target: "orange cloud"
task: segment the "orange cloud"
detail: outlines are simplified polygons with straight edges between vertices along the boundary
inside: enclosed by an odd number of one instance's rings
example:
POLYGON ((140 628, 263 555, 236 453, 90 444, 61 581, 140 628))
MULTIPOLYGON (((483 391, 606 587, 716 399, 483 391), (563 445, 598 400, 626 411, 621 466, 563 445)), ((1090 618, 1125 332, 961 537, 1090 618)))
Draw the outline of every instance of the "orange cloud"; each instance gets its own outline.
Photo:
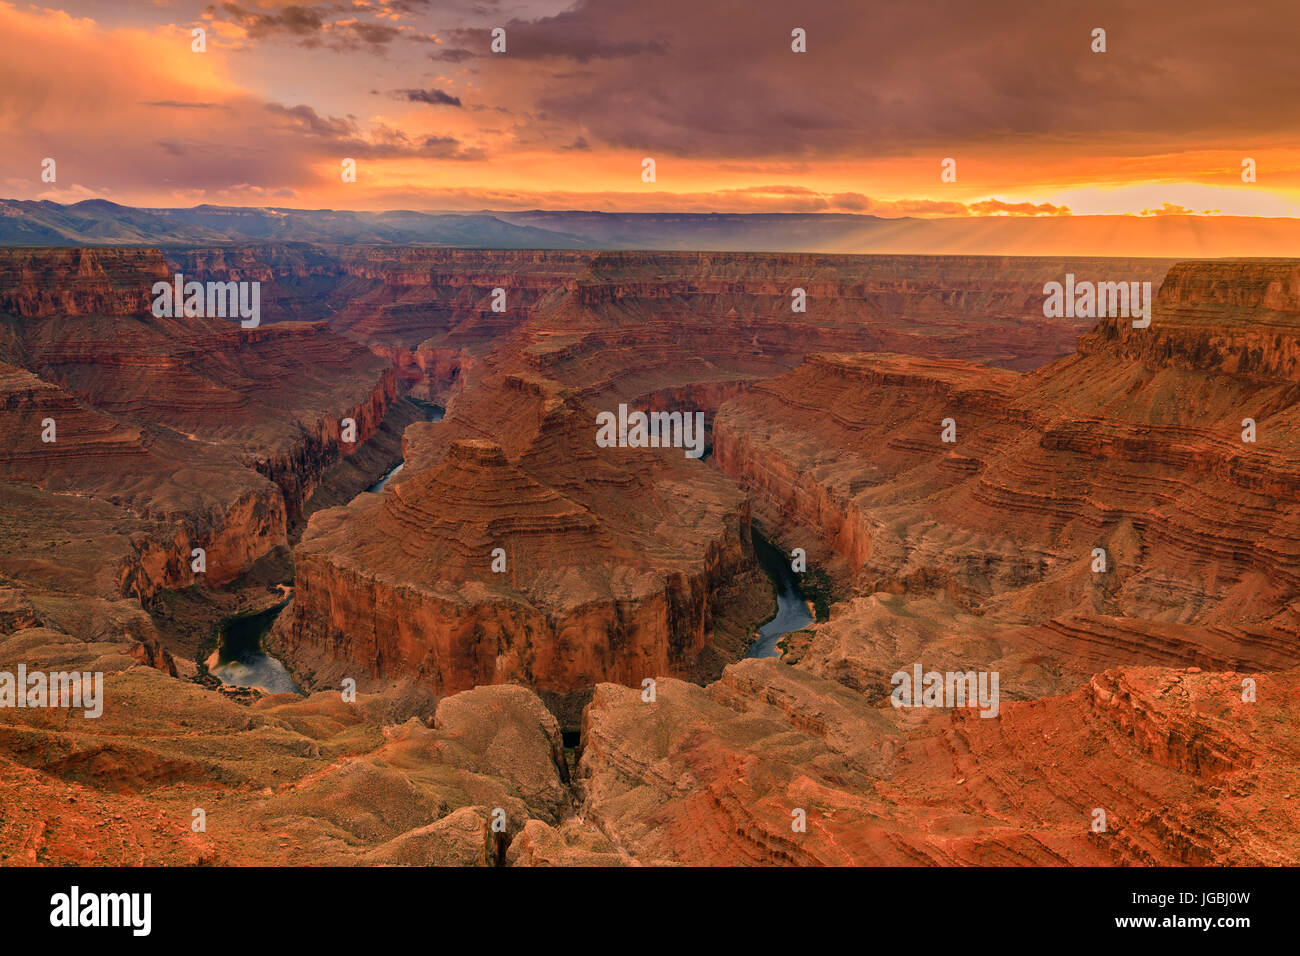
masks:
POLYGON ((662 0, 654 4, 558 0, 449 0, 435 4, 396 0, 242 0, 209 6, 190 24, 166 4, 109 10, 93 19, 0 1, 6 56, 0 63, 0 185, 8 196, 64 200, 97 195, 143 206, 209 202, 357 208, 545 208, 850 212, 889 217, 1054 218, 1102 212, 1157 216, 1198 209, 1265 216, 1300 210, 1300 135, 1288 118, 1299 88, 1287 28, 1300 20, 1292 5, 1271 0, 1226 19, 1218 5, 1166 0, 1112 13, 1112 52, 1095 57, 1085 41, 1092 20, 997 0, 970 18, 963 0, 883 6, 868 22, 852 0, 826 0, 799 12, 810 39, 806 55, 789 50, 786 4, 753 0, 744 19, 695 0, 662 0), (499 22, 509 30, 509 54, 490 54, 485 29, 499 22), (207 54, 191 53, 190 27, 201 22, 209 32, 207 54), (940 182, 939 162, 948 155, 958 160, 957 182, 940 182), (1258 161, 1258 183, 1242 184, 1239 164, 1247 156, 1258 161), (38 178, 44 156, 58 161, 57 184, 38 178), (340 181, 342 159, 358 160, 357 182, 340 181), (657 181, 640 182, 641 160, 656 158, 657 181))

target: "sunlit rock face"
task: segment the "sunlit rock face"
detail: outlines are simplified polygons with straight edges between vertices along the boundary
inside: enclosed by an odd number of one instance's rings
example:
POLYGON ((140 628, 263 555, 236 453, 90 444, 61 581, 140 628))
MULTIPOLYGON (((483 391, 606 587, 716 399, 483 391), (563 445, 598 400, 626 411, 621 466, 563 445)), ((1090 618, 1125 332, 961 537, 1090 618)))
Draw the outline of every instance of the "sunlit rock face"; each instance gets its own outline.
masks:
MULTIPOLYGON (((514 679, 548 691, 575 692, 604 679, 633 684, 657 672, 689 676, 718 611, 721 588, 753 569, 745 495, 715 470, 654 449, 600 448, 595 441, 597 416, 621 407, 703 416, 708 431, 718 410, 764 378, 795 367, 809 351, 823 347, 936 349, 1024 367, 1069 349, 1078 328, 1042 319, 1042 282, 1070 264, 1047 260, 971 259, 961 290, 949 285, 951 260, 937 258, 630 253, 516 255, 424 250, 347 259, 342 266, 355 279, 396 271, 391 308, 363 291, 329 322, 347 334, 390 341, 398 317, 421 329, 457 327, 438 341, 460 343, 459 376, 445 420, 406 429, 404 470, 382 499, 363 499, 315 519, 297 550, 298 590, 273 638, 304 681, 332 682, 347 674, 368 681, 412 676, 444 691, 514 679), (506 313, 493 326, 491 288, 505 289, 506 313), (505 551, 505 571, 492 570, 497 547, 505 551)), ((1157 266, 1147 262, 1130 265, 1142 276, 1157 274, 1157 266)))
POLYGON ((298 580, 294 603, 276 630, 276 640, 307 680, 413 677, 442 692, 512 680, 555 692, 580 691, 605 678, 631 684, 658 673, 688 674, 708 639, 718 593, 738 575, 753 575, 746 500, 731 481, 674 450, 600 449, 593 440, 595 412, 576 396, 539 381, 509 376, 482 397, 484 416, 471 418, 477 438, 458 437, 466 419, 452 416, 427 431, 442 437, 418 464, 410 463, 382 495, 361 495, 348 506, 315 514, 295 552, 298 580))

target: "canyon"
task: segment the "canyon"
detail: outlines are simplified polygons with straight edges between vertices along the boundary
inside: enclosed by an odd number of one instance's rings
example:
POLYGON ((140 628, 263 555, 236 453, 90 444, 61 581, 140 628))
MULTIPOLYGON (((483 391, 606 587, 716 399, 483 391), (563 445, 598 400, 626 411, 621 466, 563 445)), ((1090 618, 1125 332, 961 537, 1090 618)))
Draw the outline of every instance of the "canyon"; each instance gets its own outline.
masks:
POLYGON ((496 250, 256 242, 179 248, 0 248, 0 666, 104 671, 106 711, 96 722, 52 711, 0 710, 0 778, 7 797, 0 860, 11 862, 526 865, 731 864, 1273 864, 1299 861, 1295 724, 1300 703, 1300 263, 1287 261, 496 250), (276 694, 221 687, 202 665, 221 619, 280 605, 265 642, 303 692, 276 694), (178 271, 197 280, 261 282, 262 324, 150 314, 148 289, 178 271), (1045 318, 1044 285, 1070 274, 1158 289, 1147 329, 1115 319, 1045 318), (1000 711, 890 707, 890 674, 923 661, 927 668, 1000 674, 1000 711), (600 445, 597 416, 621 407, 705 416, 705 452, 600 445), (807 561, 796 575, 818 612, 762 658, 743 658, 777 605, 753 535, 807 561))

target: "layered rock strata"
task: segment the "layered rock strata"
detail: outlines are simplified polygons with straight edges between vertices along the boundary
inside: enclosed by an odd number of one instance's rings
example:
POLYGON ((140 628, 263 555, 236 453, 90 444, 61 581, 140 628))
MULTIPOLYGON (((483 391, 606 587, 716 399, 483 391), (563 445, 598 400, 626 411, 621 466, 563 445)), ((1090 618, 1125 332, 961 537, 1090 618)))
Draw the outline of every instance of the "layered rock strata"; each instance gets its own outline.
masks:
POLYGON ((330 683, 346 675, 370 681, 411 677, 441 692, 511 680, 554 692, 579 692, 606 678, 634 684, 655 672, 686 673, 709 640, 718 591, 739 575, 753 575, 746 502, 729 481, 675 449, 602 449, 595 444, 595 412, 575 395, 543 380, 510 375, 478 392, 481 415, 454 414, 427 432, 438 439, 417 458, 408 451, 407 467, 382 495, 361 495, 346 507, 315 514, 295 552, 297 584, 293 605, 277 625, 275 642, 305 681, 330 683))
MULTIPOLYGON (((10 545, 0 555, 0 665, 101 668, 109 684, 103 723, 49 710, 0 710, 0 783, 10 792, 0 854, 14 862, 263 862, 492 865, 641 864, 1284 864, 1300 859, 1296 842, 1298 603, 1296 375, 1297 275, 1293 262, 1183 263, 1169 271, 1148 330, 1106 319, 1082 336, 1077 354, 1033 371, 1051 352, 1040 339, 1013 340, 1042 305, 989 280, 999 267, 1040 286, 1078 263, 982 263, 963 281, 956 260, 865 262, 849 257, 597 256, 498 328, 470 324, 431 377, 402 366, 393 381, 453 396, 446 420, 405 429, 405 468, 386 489, 313 514, 298 548, 295 598, 273 632, 277 648, 321 693, 235 701, 172 676, 181 670, 136 604, 117 601, 116 555, 207 512, 226 516, 244 493, 281 506, 267 539, 286 533, 291 493, 230 451, 241 430, 183 433, 140 392, 111 408, 53 325, 40 284, 20 283, 9 314, 39 320, 36 336, 5 323, 4 405, 22 439, 2 466, 10 545), (786 549, 801 547, 836 586, 830 617, 787 641, 784 659, 741 661, 704 687, 684 681, 725 614, 728 588, 754 569, 746 532, 752 520, 786 549), (674 449, 604 448, 595 443, 596 415, 621 403, 652 410, 705 409, 714 454, 699 462, 674 449), (1000 674, 996 717, 968 707, 892 708, 892 674, 920 662, 925 668, 1000 674), (592 692, 573 763, 543 696, 592 692), (45 407, 81 439, 65 448, 37 449, 45 407), (787 317, 789 281, 819 267, 808 283, 809 319, 787 317), (346 675, 375 691, 349 704, 333 688, 346 675), (207 835, 189 830, 193 806, 209 810, 207 835), (177 459, 200 477, 158 478, 177 459)), ((421 342, 419 306, 385 316, 404 343, 421 342)), ((68 284, 97 309, 119 308, 107 259, 108 286, 68 284)))
POLYGON ((39 544, 9 558, 6 573, 60 583, 59 564, 68 567, 67 583, 104 595, 107 576, 119 593, 150 599, 162 589, 229 582, 259 558, 288 544, 287 536, 325 472, 376 433, 399 389, 395 373, 381 359, 319 325, 291 324, 248 329, 215 317, 156 317, 151 310, 152 286, 170 275, 160 254, 146 250, 10 249, 0 253, 0 373, 6 431, 13 437, 0 461, 0 476, 11 485, 9 521, 14 527, 62 525, 80 510, 79 534, 38 558, 39 544), (206 569, 196 574, 192 565, 194 548, 206 550, 206 569), (99 565, 88 581, 74 570, 90 562, 99 565))

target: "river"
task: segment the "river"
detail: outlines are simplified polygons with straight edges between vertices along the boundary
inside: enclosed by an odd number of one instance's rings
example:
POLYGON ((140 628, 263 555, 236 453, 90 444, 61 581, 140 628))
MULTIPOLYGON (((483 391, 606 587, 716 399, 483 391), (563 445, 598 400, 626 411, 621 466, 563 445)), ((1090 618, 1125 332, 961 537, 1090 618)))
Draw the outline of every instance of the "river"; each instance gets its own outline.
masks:
MULTIPOLYGON (((265 652, 261 642, 285 604, 255 614, 228 618, 220 626, 217 649, 208 660, 208 670, 228 685, 257 687, 269 693, 300 692, 282 663, 265 652)), ((753 538, 755 553, 760 565, 771 580, 778 606, 777 614, 760 628, 758 637, 750 646, 747 657, 780 657, 777 645, 786 634, 809 626, 815 621, 785 554, 755 532, 753 538)), ((399 463, 366 491, 378 493, 402 470, 403 463, 399 463)), ((443 408, 431 404, 426 406, 427 421, 440 421, 446 412, 443 408)))
POLYGON ((219 625, 217 649, 207 660, 208 671, 229 686, 254 687, 269 693, 302 693, 282 663, 266 653, 263 647, 263 639, 287 602, 259 612, 227 618, 219 625))
MULTIPOLYGON (((400 462, 377 482, 365 489, 369 492, 374 493, 382 492, 387 485, 404 467, 404 462, 400 462)), ((442 420, 445 414, 445 408, 429 403, 421 403, 425 409, 426 421, 437 422, 442 420)))
MULTIPOLYGON (((206 662, 209 672, 229 686, 255 687, 270 693, 301 692, 282 663, 264 651, 263 640, 286 602, 255 614, 239 615, 224 619, 219 626, 217 648, 206 662)), ((420 402, 427 421, 438 422, 444 417, 445 409, 435 404, 420 402)), ((369 492, 381 492, 404 465, 400 462, 377 482, 367 488, 369 492)))
POLYGON ((814 618, 809 610, 807 600, 799 588, 797 579, 785 554, 755 532, 753 538, 756 556, 764 570, 772 581, 778 605, 777 615, 760 628, 759 636, 750 647, 747 656, 752 657, 780 657, 777 644, 788 633, 800 630, 814 623, 814 618))

